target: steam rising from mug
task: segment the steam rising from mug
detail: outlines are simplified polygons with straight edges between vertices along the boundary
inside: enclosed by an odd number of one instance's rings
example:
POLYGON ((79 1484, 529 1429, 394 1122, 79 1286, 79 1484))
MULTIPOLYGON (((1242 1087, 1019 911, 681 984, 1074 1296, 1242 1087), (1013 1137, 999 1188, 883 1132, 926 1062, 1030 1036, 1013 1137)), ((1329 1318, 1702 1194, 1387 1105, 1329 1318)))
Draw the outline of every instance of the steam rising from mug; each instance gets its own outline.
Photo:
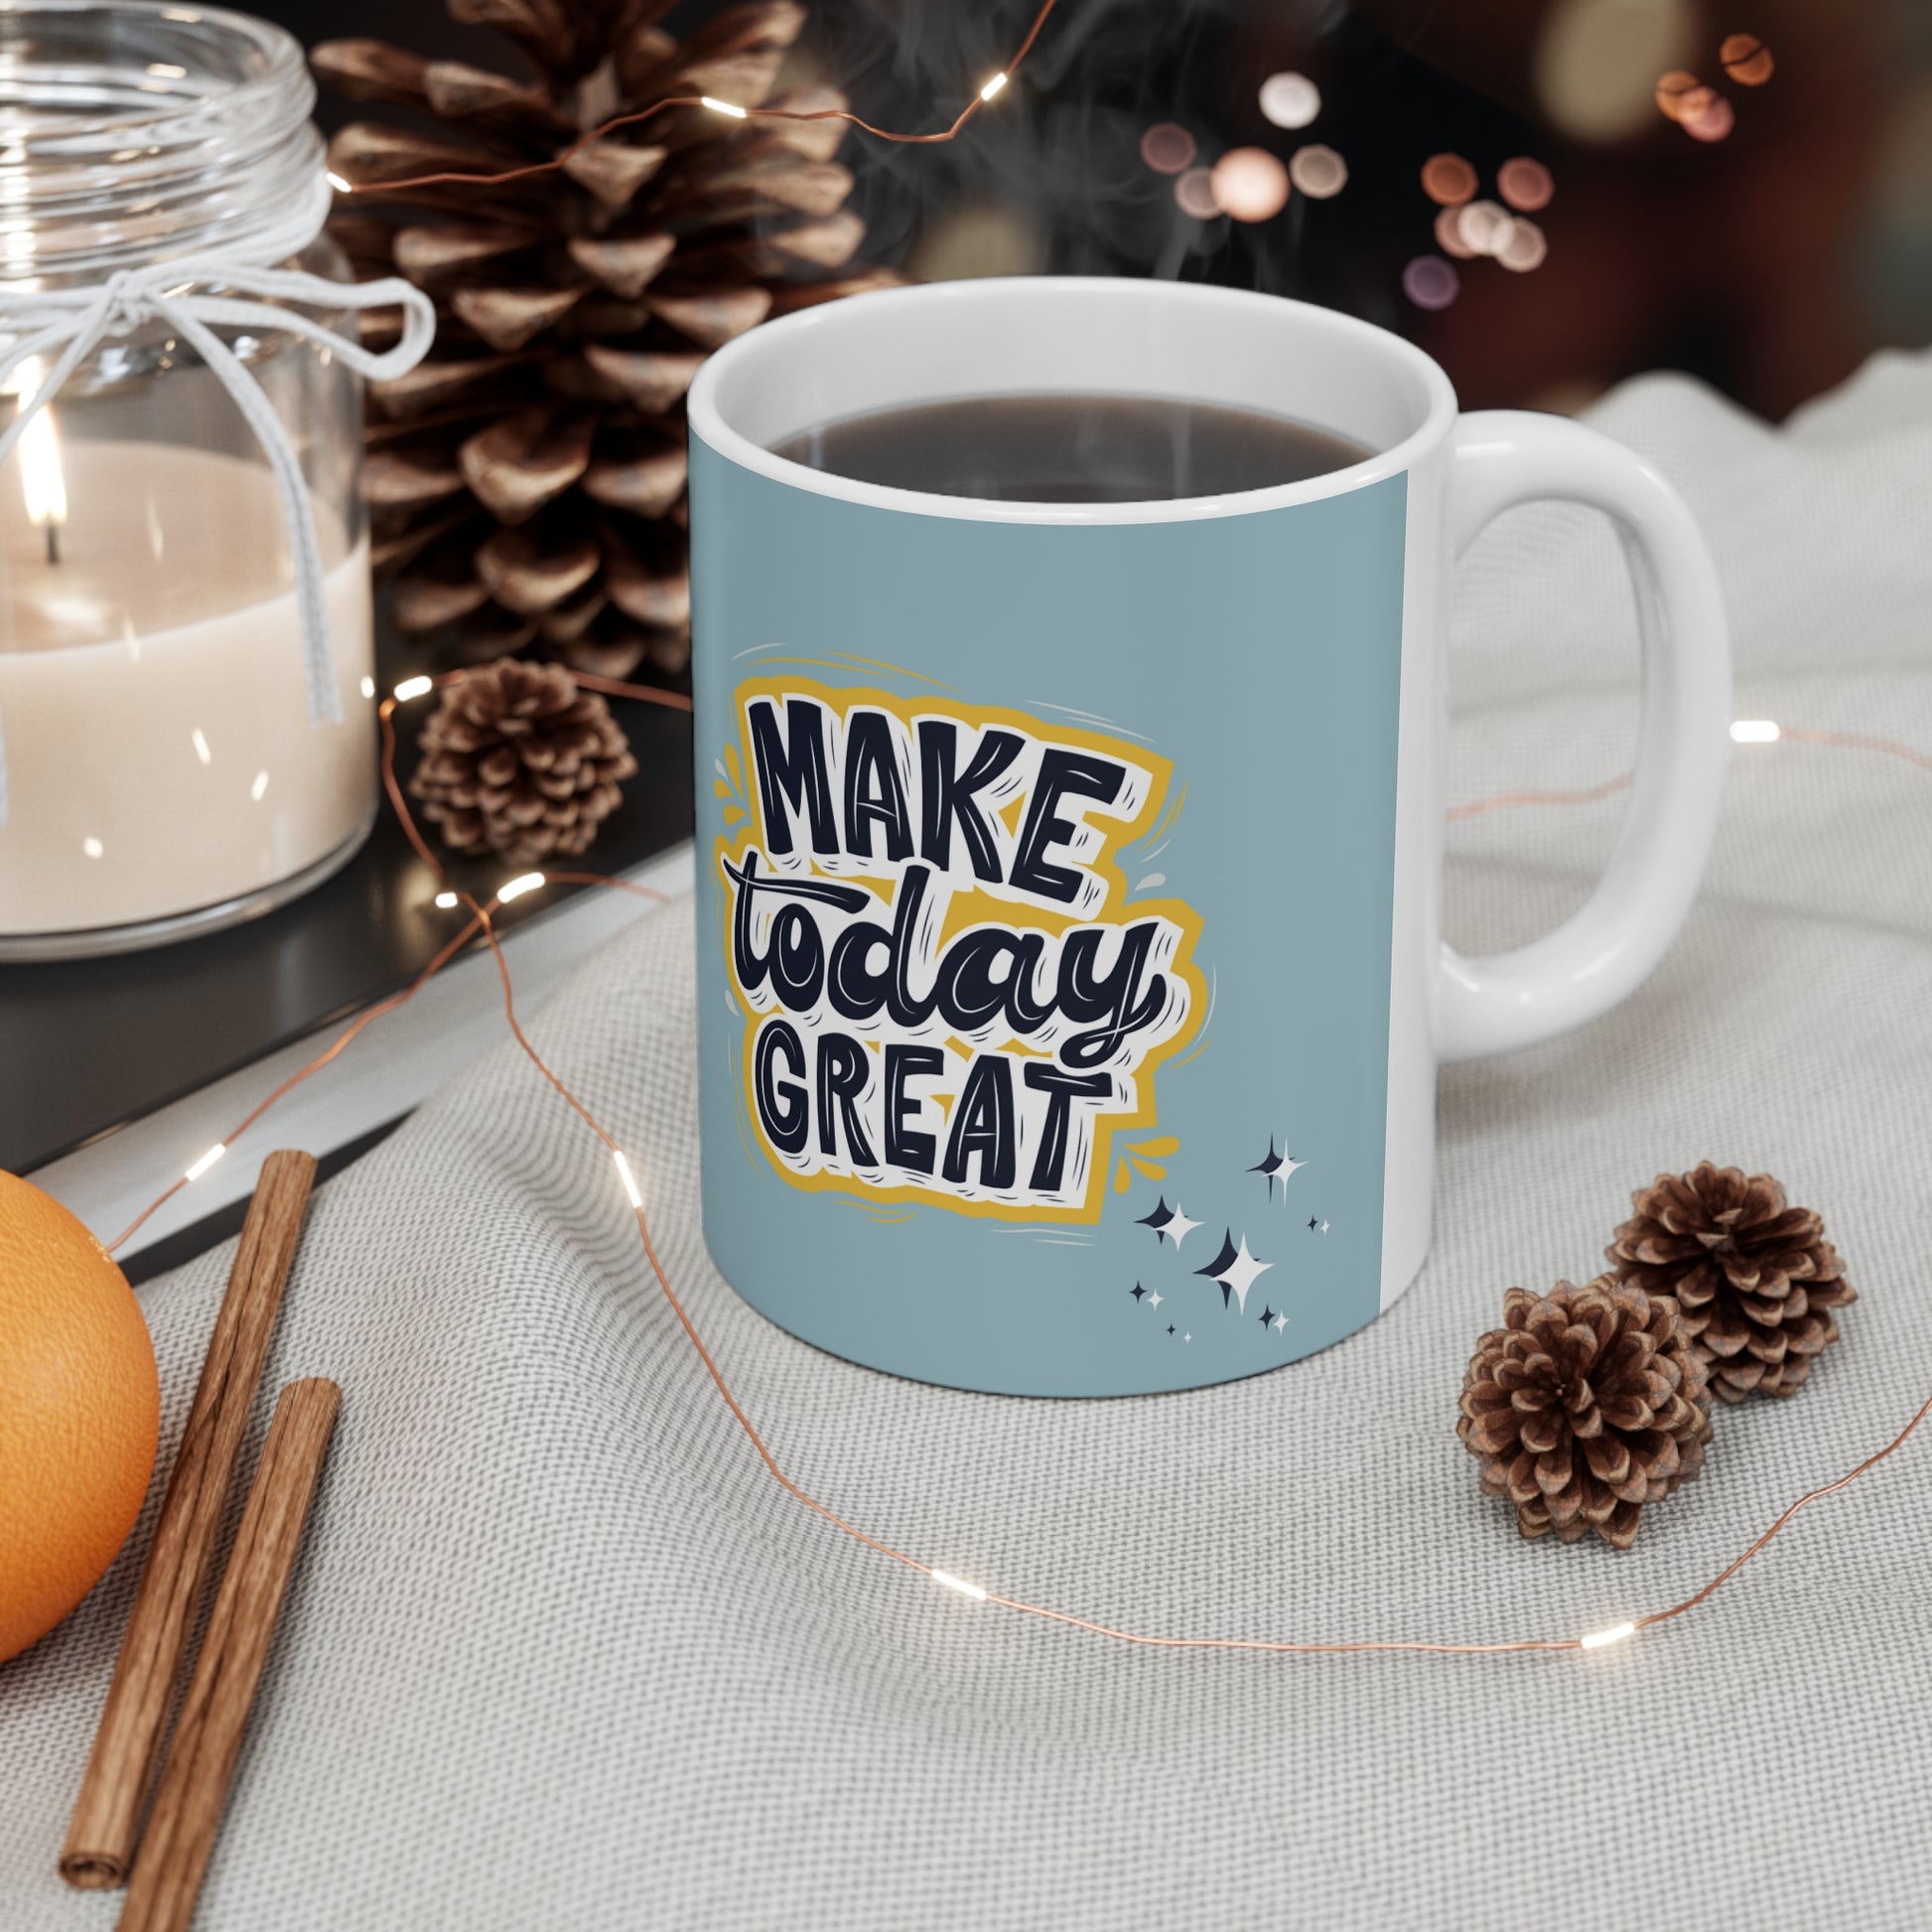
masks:
MULTIPOLYGON (((855 205, 866 216, 871 251, 921 280, 1040 272, 1177 275, 1192 244, 1219 249, 1226 223, 1198 223, 1177 213, 1171 182, 1150 173, 1138 147, 1148 127, 1179 111, 1205 134, 1225 108, 1225 77, 1243 59, 1237 37, 1250 11, 1237 0, 1165 0, 1160 4, 1062 6, 1016 83, 1026 110, 983 116, 950 146, 912 151, 852 142, 840 154, 857 178, 855 205)), ((895 0, 855 0, 821 16, 816 45, 825 73, 888 125, 921 125, 935 99, 952 99, 963 75, 992 70, 1010 53, 1011 11, 968 8, 905 9, 895 0)), ((1332 24, 1329 0, 1304 0, 1281 10, 1299 48, 1332 24)), ((1294 245, 1284 233, 1259 244, 1272 254, 1294 245)))

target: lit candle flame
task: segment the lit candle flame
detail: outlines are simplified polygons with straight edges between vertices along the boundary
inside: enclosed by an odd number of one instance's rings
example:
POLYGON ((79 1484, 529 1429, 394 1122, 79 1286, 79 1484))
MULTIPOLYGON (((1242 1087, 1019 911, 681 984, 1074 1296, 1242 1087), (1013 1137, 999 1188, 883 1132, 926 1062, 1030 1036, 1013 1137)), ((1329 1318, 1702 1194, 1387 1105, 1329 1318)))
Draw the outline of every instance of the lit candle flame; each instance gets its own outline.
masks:
MULTIPOLYGON (((52 405, 43 406, 28 422, 18 446, 24 501, 31 526, 44 532, 49 562, 59 562, 59 532, 68 519, 68 504, 58 428, 52 405)), ((38 392, 45 377, 39 357, 29 357, 15 373, 14 394, 24 399, 38 392)))

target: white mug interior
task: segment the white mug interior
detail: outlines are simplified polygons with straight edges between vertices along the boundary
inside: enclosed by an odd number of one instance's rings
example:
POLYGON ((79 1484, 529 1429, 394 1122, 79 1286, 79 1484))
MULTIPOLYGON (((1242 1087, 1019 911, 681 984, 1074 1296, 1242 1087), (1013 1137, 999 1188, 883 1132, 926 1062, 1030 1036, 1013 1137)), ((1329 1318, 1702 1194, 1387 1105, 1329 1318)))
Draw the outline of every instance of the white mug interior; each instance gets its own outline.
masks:
POLYGON ((880 506, 988 520, 1085 523, 1166 520, 1269 509, 1337 493, 1407 469, 1450 428, 1457 404, 1446 373, 1414 345, 1357 319, 1283 298, 1197 285, 1102 278, 1029 277, 961 281, 871 293, 811 308, 750 332, 708 359, 689 393, 690 425, 702 440, 734 463, 791 485, 880 506), (1123 503, 1033 503, 944 496, 857 482, 780 458, 771 447, 804 431, 855 415, 972 396, 1076 393, 1173 398, 1282 415, 1348 438, 1371 451, 1364 461, 1305 481, 1236 494, 1123 503))

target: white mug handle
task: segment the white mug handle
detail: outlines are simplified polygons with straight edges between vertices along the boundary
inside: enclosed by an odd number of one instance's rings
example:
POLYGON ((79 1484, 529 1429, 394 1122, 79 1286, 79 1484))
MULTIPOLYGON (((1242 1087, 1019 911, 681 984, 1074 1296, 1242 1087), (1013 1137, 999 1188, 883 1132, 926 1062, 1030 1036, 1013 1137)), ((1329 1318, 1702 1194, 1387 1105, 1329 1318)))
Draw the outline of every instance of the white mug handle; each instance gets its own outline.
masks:
POLYGON ((1642 711, 1636 761, 1623 823, 1602 879, 1586 904, 1553 933, 1511 952, 1469 959, 1443 945, 1436 995, 1439 1058, 1455 1061, 1506 1051, 1551 1037, 1600 1016, 1630 994, 1663 958, 1696 897, 1715 834, 1728 754, 1731 692, 1727 630, 1716 569, 1688 508, 1659 472, 1624 446, 1568 418, 1495 410, 1464 415, 1454 429, 1449 510, 1451 547, 1458 558, 1495 515, 1524 501, 1570 499, 1607 512, 1617 528, 1632 577, 1640 627, 1642 711))

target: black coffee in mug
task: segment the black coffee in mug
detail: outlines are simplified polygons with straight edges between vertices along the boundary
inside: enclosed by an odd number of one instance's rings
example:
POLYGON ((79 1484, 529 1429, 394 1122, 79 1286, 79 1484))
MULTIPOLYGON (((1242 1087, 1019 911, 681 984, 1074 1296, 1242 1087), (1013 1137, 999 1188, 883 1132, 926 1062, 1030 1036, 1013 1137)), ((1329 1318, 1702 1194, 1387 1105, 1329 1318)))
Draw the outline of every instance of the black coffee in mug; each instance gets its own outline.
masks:
POLYGON ((1114 503, 1219 495, 1300 482, 1359 463, 1371 453, 1363 445, 1290 417, 1179 399, 1114 394, 1050 393, 978 396, 864 413, 813 427, 774 445, 774 454, 807 467, 867 483, 946 495, 1030 502, 1114 503))

